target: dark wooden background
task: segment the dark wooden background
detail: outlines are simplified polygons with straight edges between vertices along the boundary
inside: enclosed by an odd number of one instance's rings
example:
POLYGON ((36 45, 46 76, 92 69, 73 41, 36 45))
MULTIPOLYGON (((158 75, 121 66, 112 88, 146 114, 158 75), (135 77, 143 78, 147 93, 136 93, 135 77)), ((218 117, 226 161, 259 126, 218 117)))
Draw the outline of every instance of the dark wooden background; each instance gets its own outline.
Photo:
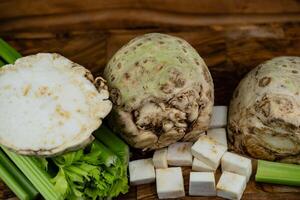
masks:
MULTIPOLYGON (((0 0, 0 36, 6 40, 24 55, 40 52, 58 52, 74 61, 79 63, 92 70, 93 74, 101 74, 102 70, 108 60, 116 50, 132 38, 138 35, 149 32, 163 32, 182 37, 192 44, 207 63, 214 79, 215 87, 216 104, 228 104, 233 91, 239 81, 247 72, 260 63, 272 57, 283 55, 291 55, 300 56, 300 0, 294 0, 148 0, 33 0, 0 0)), ((271 199, 299 199, 300 191, 292 192, 294 195, 285 196, 291 190, 284 189, 268 196, 271 199)), ((0 182, 0 200, 13 196, 0 182)), ((143 193, 144 189, 138 190, 132 188, 126 199, 136 199, 136 193, 143 193)), ((264 199, 271 190, 267 190, 262 196, 246 196, 247 199, 264 199)), ((139 194, 138 199, 149 199, 147 195, 139 194)))

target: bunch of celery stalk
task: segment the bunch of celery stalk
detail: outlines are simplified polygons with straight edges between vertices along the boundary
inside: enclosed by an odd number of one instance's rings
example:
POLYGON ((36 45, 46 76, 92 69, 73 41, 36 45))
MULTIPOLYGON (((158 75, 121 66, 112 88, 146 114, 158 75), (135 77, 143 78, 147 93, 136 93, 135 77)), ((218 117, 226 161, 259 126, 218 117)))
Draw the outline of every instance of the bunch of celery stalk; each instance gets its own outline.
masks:
MULTIPOLYGON (((74 199, 99 199, 115 197, 122 193, 126 193, 129 187, 128 184, 127 169, 129 158, 129 150, 128 146, 108 129, 103 125, 92 134, 97 139, 85 148, 77 151, 64 154, 56 157, 48 158, 41 158, 30 156, 25 156, 19 155, 11 151, 4 147, 0 147, 0 177, 16 195, 21 200, 29 200, 38 198, 40 195, 47 200, 74 199)), ((0 67, 6 64, 12 63, 21 56, 18 52, 0 38, 0 67)))

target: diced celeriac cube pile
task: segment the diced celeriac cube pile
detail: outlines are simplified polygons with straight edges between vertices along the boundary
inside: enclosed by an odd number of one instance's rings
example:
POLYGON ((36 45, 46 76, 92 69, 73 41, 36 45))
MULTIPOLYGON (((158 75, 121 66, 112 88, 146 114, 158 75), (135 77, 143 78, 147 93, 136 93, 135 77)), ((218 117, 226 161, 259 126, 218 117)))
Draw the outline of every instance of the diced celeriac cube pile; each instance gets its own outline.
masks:
POLYGON ((172 198, 179 198, 185 196, 183 176, 180 166, 192 166, 192 170, 189 181, 189 196, 217 196, 229 199, 240 199, 246 187, 246 183, 248 182, 252 172, 252 167, 251 160, 231 152, 227 152, 226 124, 227 122, 227 106, 214 106, 211 126, 207 133, 200 136, 198 140, 193 144, 189 142, 178 142, 168 147, 154 151, 153 159, 146 159, 131 161, 129 165, 130 179, 131 184, 134 185, 156 182, 157 192, 159 199, 172 198), (222 174, 217 184, 215 182, 215 172, 221 163, 222 174), (170 166, 177 166, 175 167, 168 167, 170 166))

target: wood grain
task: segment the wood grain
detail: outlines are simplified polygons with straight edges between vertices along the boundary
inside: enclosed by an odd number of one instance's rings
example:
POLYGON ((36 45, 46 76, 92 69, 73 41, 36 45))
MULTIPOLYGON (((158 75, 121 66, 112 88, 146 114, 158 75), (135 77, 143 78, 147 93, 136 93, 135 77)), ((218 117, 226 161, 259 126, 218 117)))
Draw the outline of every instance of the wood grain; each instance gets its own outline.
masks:
MULTIPOLYGON (((78 0, 12 0, 8 1, 0 0, 0 35, 24 55, 42 52, 57 52, 88 68, 96 75, 101 75, 106 63, 119 48, 135 36, 151 32, 162 32, 178 36, 187 40, 199 53, 203 57, 209 68, 214 80, 216 101, 216 105, 228 105, 233 91, 243 76, 260 63, 275 56, 286 55, 300 56, 300 0, 251 0, 247 1, 237 0, 114 0, 107 1, 91 0, 82 1, 78 0)), ((300 191, 294 188, 264 184, 256 184, 252 183, 248 186, 244 199, 299 199, 300 191)), ((132 187, 127 195, 118 197, 119 200, 144 199, 156 199, 154 185, 148 186, 132 187)), ((0 199, 12 198, 12 194, 0 181, 0 199)), ((134 158, 148 157, 152 155, 133 151, 134 158)), ((185 199, 200 199, 189 197, 185 199)), ((214 198, 201 198, 205 199, 216 199, 214 198)))
POLYGON ((53 15, 94 11, 110 10, 117 9, 132 9, 149 10, 169 12, 180 13, 203 14, 259 14, 266 14, 295 13, 299 12, 300 8, 299 2, 296 0, 263 0, 265 1, 255 0, 244 1, 236 0, 177 0, 121 0, 112 0, 108 1, 90 0, 81 1, 67 0, 63 1, 59 0, 50 0, 52 1, 44 0, 12 0, 8 1, 0 1, 1 12, 0 19, 6 19, 11 18, 44 15, 53 15))
POLYGON ((99 1, 95 0, 79 1, 66 1, 54 0, 50 1, 20 0, 13 0, 11 1, 1 1, 0 6, 1 10, 0 15, 0 25, 2 32, 11 32, 28 30, 35 31, 53 31, 88 30, 148 28, 166 27, 170 28, 197 27, 205 25, 228 24, 263 23, 280 22, 300 22, 300 5, 298 0, 267 0, 263 1, 255 0, 248 1, 230 0, 166 0, 156 0, 152 1, 146 0, 127 0, 99 1))

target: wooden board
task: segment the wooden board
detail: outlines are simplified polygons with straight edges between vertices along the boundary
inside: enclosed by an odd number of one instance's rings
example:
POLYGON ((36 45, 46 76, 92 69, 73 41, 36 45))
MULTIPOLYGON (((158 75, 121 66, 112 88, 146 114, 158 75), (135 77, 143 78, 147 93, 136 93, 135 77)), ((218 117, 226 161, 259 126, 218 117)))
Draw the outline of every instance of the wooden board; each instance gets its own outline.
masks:
MULTIPOLYGON (((58 52, 90 69, 96 75, 101 74, 106 63, 117 49, 134 37, 138 35, 150 32, 163 32, 182 37, 193 45, 206 62, 213 76, 215 87, 216 105, 227 105, 234 89, 242 77, 250 70, 262 62, 275 56, 286 55, 300 56, 300 4, 298 0, 254 0, 248 1, 230 0, 122 0, 101 1, 97 0, 50 0, 16 0, 0 1, 0 36, 5 39, 24 55, 40 52, 58 52)), ((296 188, 263 184, 256 184, 252 182, 247 189, 244 198, 249 199, 299 199, 300 191, 296 188)), ((137 187, 132 187, 127 195, 118 198, 123 200, 136 199, 156 199, 154 185, 137 187)), ((0 182, 0 199, 5 199, 14 195, 0 182)), ((134 151, 135 158, 148 156, 134 151)))

